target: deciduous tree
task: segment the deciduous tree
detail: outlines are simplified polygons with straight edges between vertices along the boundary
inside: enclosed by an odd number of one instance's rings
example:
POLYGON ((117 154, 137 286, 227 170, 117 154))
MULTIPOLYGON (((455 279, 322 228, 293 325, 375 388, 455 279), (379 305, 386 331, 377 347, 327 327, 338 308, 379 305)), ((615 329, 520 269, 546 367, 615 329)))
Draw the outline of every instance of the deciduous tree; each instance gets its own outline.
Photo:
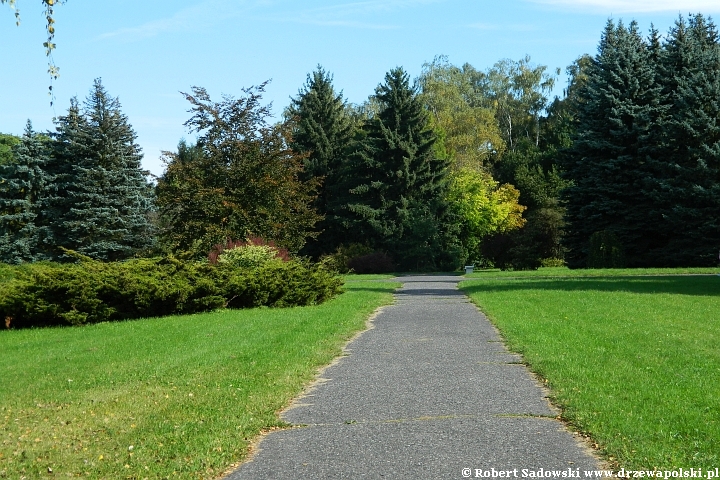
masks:
POLYGON ((192 116, 185 125, 200 134, 196 146, 181 144, 177 153, 166 153, 167 170, 158 182, 157 197, 163 228, 162 239, 172 250, 189 251, 198 256, 206 256, 212 246, 230 239, 237 240, 255 236, 275 241, 278 246, 297 253, 313 233, 314 226, 322 218, 312 209, 317 182, 300 180, 305 157, 289 148, 290 134, 282 124, 270 125, 267 120, 270 116, 269 107, 260 104, 265 85, 243 89, 244 95, 237 99, 228 96, 214 103, 205 89, 194 86, 191 94, 184 94, 191 105, 192 116))
POLYGON ((451 178, 451 184, 448 198, 452 207, 461 223, 460 239, 469 255, 470 261, 480 261, 480 246, 483 239, 491 234, 506 233, 518 229, 526 223, 521 214, 526 208, 518 203, 520 193, 514 186, 507 184, 499 185, 489 173, 483 172, 468 168, 453 171, 451 178))
POLYGON ((441 136, 443 145, 451 159, 452 166, 456 169, 471 168, 479 171, 486 170, 495 159, 505 151, 505 143, 501 135, 495 116, 495 110, 487 106, 478 87, 476 81, 480 73, 467 63, 461 68, 451 65, 446 57, 441 56, 424 65, 419 81, 421 88, 421 99, 430 114, 432 126, 441 136))
POLYGON ((8 164, 15 161, 13 151, 13 147, 21 142, 21 139, 17 136, 5 134, 0 134, 0 165, 8 164))

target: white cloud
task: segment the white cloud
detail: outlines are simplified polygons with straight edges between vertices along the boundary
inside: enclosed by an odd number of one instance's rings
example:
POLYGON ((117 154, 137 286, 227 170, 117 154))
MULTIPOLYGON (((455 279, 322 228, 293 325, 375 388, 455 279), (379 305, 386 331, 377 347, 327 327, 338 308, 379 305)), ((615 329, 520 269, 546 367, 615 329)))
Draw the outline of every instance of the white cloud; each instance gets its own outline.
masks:
POLYGON ((720 12, 720 1, 716 0, 529 0, 535 3, 539 3, 577 10, 588 10, 594 12, 609 14, 622 13, 676 12, 686 14, 700 12, 708 14, 720 12))
MULTIPOLYGON (((224 2, 216 0, 207 0, 193 6, 183 9, 168 17, 148 22, 138 26, 123 28, 100 35, 99 39, 104 39, 117 37, 126 39, 135 40, 153 37, 164 33, 182 31, 205 27, 212 24, 219 19, 226 19, 240 14, 237 4, 231 6, 224 2)), ((246 2, 236 2, 242 4, 246 2)))
POLYGON ((181 10, 168 17, 151 21, 137 26, 123 28, 100 35, 99 39, 120 38, 128 40, 137 40, 156 36, 165 33, 205 28, 220 20, 240 16, 248 11, 252 11, 258 19, 273 21, 302 23, 321 26, 372 29, 395 29, 400 27, 386 21, 387 14, 399 10, 408 9, 436 3, 443 3, 450 0, 369 0, 349 2, 336 1, 331 5, 320 7, 303 9, 303 3, 291 0, 249 0, 229 2, 221 0, 204 0, 198 4, 181 10))
POLYGON ((412 8, 435 3, 441 3, 448 0, 367 0, 358 2, 340 3, 328 6, 302 10, 291 15, 278 18, 280 20, 324 26, 335 26, 374 29, 395 29, 399 26, 383 22, 365 21, 357 20, 361 18, 366 18, 381 14, 387 14, 397 10, 412 8))

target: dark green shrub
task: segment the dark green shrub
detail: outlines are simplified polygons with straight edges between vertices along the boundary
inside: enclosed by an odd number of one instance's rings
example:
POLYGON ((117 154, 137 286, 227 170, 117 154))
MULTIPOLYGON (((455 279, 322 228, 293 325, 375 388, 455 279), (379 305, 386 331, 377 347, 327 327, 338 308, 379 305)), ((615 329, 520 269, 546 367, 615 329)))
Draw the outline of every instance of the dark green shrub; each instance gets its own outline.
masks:
POLYGON ((279 307, 284 307, 322 303, 341 292, 342 280, 331 271, 320 264, 313 265, 297 261, 288 262, 270 262, 259 268, 245 273, 242 278, 237 276, 233 278, 233 282, 245 282, 237 287, 231 283, 228 289, 229 307, 238 308, 247 308, 260 306, 279 307))
POLYGON ((262 306, 279 307, 305 305, 320 303, 340 293, 343 281, 322 265, 312 265, 296 261, 272 262, 256 269, 242 269, 226 264, 211 265, 203 262, 184 262, 170 258, 136 259, 123 262, 109 263, 87 260, 74 264, 35 264, 16 271, 14 278, 0 285, 0 318, 5 320, 6 327, 19 328, 56 325, 71 325, 206 311, 224 307, 243 308, 262 306))

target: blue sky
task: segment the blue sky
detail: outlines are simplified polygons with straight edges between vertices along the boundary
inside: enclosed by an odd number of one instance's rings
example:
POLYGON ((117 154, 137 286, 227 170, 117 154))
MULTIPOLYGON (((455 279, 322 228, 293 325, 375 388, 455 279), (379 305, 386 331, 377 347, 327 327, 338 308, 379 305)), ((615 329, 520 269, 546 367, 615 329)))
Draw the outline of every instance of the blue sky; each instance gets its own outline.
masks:
MULTIPOLYGON (((44 24, 39 0, 17 0, 23 22, 17 28, 8 5, 0 5, 0 132, 20 134, 28 118, 39 131, 53 129, 52 117, 65 113, 72 95, 84 100, 95 78, 100 77, 110 94, 118 97, 145 153, 144 166, 155 174, 162 174, 161 150, 174 150, 180 138, 194 139, 182 124, 188 119, 188 104, 179 92, 189 92, 192 85, 202 86, 218 101, 222 94, 238 96, 243 88, 271 79, 265 98, 278 115, 318 63, 334 75, 334 85, 352 103, 364 102, 392 67, 403 66, 413 77, 419 74, 423 64, 444 53, 457 65, 468 63, 483 71, 502 58, 519 59, 529 54, 534 63, 563 69, 583 53, 595 53, 602 29, 608 19, 637 20, 644 32, 653 24, 665 33, 681 13, 699 12, 719 18, 719 0, 374 0, 356 1, 328 0, 158 0, 70 0, 56 8, 57 50, 53 56, 62 76, 54 83, 56 106, 49 106, 47 64, 44 54, 44 24)), ((561 76, 557 87, 560 93, 565 81, 561 76)))

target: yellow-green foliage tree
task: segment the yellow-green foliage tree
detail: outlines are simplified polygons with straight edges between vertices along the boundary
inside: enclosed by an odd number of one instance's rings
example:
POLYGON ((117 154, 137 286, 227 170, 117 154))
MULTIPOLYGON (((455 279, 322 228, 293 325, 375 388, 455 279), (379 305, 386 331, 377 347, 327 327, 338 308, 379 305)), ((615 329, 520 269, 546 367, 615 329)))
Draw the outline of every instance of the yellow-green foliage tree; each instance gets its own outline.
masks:
POLYGON ((495 117, 496 113, 493 109, 486 107, 477 86, 477 79, 481 74, 467 63, 461 68, 451 65, 446 56, 435 57, 433 62, 425 64, 420 79, 422 90, 422 100, 430 114, 431 124, 442 140, 444 148, 451 159, 453 169, 470 168, 479 171, 486 167, 505 150, 505 144, 495 117))
POLYGON ((468 168, 459 168, 451 174, 451 185, 449 193, 449 201, 461 221, 461 241, 468 252, 472 261, 479 258, 479 250, 482 239, 487 236, 498 233, 506 233, 522 227, 525 223, 522 213, 526 208, 518 203, 520 193, 516 188, 509 184, 500 185, 489 173, 468 168))

